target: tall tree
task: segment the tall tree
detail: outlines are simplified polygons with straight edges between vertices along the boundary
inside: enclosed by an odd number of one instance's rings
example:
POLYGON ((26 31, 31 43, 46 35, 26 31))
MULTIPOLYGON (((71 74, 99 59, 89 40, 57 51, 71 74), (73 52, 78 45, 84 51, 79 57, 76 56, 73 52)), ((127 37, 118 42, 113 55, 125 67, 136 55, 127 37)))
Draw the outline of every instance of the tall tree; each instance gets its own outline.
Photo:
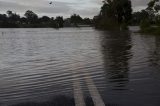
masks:
POLYGON ((129 0, 104 0, 103 3, 103 7, 102 5, 101 10, 99 16, 94 19, 95 20, 95 24, 97 28, 110 29, 108 30, 113 29, 120 29, 120 26, 122 29, 122 26, 126 26, 127 28, 127 25, 131 19, 132 17, 132 8, 131 1, 129 0))
POLYGON ((81 23, 83 19, 78 15, 77 14, 73 14, 72 16, 71 14, 70 20, 71 18, 71 23, 73 23, 76 27, 77 25, 77 24, 81 23))
POLYGON ((132 8, 131 1, 129 0, 105 0, 104 3, 104 4, 101 9, 101 12, 102 16, 105 16, 116 19, 119 23, 126 22, 126 23, 131 19, 132 15, 132 8))
POLYGON ((12 12, 12 11, 9 10, 6 12, 8 16, 7 18, 8 24, 7 26, 14 27, 19 27, 18 24, 20 21, 20 15, 17 14, 12 12))
POLYGON ((61 28, 62 26, 63 28, 63 24, 64 22, 63 17, 59 16, 57 17, 56 17, 55 21, 57 25, 57 27, 61 28))
POLYGON ((155 12, 158 12, 160 9, 160 5, 158 5, 159 0, 152 0, 148 3, 148 7, 145 9, 147 10, 155 12))
POLYGON ((145 9, 140 12, 145 11, 146 11, 147 14, 148 12, 148 17, 146 17, 142 20, 147 19, 151 24, 156 23, 156 20, 158 19, 156 19, 158 15, 158 13, 160 9, 159 0, 150 0, 150 2, 146 5, 148 5, 146 9, 145 9))
POLYGON ((30 10, 29 10, 27 11, 26 11, 24 15, 27 19, 29 23, 33 23, 32 24, 37 22, 38 17, 39 16, 30 10))

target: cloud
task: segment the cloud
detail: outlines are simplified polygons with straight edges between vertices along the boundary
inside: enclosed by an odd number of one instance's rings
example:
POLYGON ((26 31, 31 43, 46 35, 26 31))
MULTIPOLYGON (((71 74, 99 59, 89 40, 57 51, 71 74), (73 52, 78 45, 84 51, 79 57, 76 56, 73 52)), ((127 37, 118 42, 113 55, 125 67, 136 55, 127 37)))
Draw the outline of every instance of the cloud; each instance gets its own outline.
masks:
POLYGON ((16 0, 12 1, 8 0, 5 1, 1 0, 0 3, 0 11, 1 13, 5 13, 7 10, 11 10, 20 14, 23 15, 26 10, 31 10, 37 13, 38 14, 44 14, 48 15, 48 13, 51 17, 51 15, 53 16, 55 14, 62 14, 66 13, 67 14, 70 10, 70 8, 71 10, 70 5, 72 5, 72 3, 60 2, 55 1, 53 5, 50 5, 48 1, 42 0, 28 0, 26 3, 26 0, 21 0, 21 3, 20 0, 16 0))
POLYGON ((148 3, 149 3, 150 0, 132 0, 133 11, 139 11, 146 8, 148 3))
POLYGON ((26 10, 31 10, 40 15, 47 15, 51 16, 62 15, 66 17, 72 15, 70 14, 76 13, 81 15, 85 17, 88 16, 88 17, 92 17, 98 13, 101 5, 101 1, 97 2, 98 0, 65 0, 56 0, 52 2, 54 2, 53 5, 49 5, 50 0, 0 0, 0 11, 1 13, 5 13, 7 10, 11 10, 23 16, 23 15, 26 10))
POLYGON ((134 7, 139 6, 146 6, 150 0, 132 0, 132 4, 134 7))
MULTIPOLYGON (((0 0, 0 13, 4 13, 8 10, 11 10, 23 16, 24 12, 27 10, 31 10, 36 13, 40 15, 40 16, 45 15, 47 15, 51 17, 54 17, 58 15, 63 15, 64 17, 68 17, 72 14, 74 13, 79 14, 84 17, 93 17, 93 16, 98 14, 102 5, 102 1, 100 0, 55 0, 53 1, 53 5, 50 5, 49 2, 53 0, 0 0)), ((132 2, 133 10, 136 11, 146 8, 147 4, 150 0, 131 0, 132 2)))

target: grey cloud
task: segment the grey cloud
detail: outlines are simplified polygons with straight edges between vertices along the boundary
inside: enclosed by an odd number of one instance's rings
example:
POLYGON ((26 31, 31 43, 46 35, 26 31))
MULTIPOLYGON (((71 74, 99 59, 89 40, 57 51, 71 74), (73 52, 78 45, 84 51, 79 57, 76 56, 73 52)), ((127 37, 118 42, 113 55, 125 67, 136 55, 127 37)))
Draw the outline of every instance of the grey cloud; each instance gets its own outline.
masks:
POLYGON ((101 1, 97 2, 96 0, 91 1, 91 0, 59 0, 55 0, 53 5, 49 5, 49 0, 0 0, 0 8, 1 14, 3 11, 3 13, 7 11, 7 10, 11 10, 16 12, 22 15, 23 15, 26 10, 31 10, 41 15, 45 15, 45 14, 50 16, 61 15, 67 16, 71 14, 75 13, 79 14, 83 16, 89 16, 90 14, 90 17, 94 16, 98 12, 101 5, 98 3, 101 3, 101 1))
POLYGON ((139 11, 146 8, 147 7, 147 3, 151 0, 132 0, 132 4, 134 12, 135 11, 139 11))
POLYGON ((82 11, 77 11, 79 10, 75 11, 80 14, 82 14, 83 17, 87 17, 94 18, 92 17, 99 14, 99 8, 88 8, 90 9, 86 9, 82 11))
MULTIPOLYGON (((23 15, 26 10, 31 10, 35 12, 40 15, 47 15, 51 16, 62 15, 66 17, 67 15, 67 17, 74 13, 80 14, 81 16, 86 17, 92 17, 95 15, 97 15, 100 10, 100 8, 102 5, 102 0, 54 0, 54 1, 53 5, 49 5, 49 2, 53 0, 0 0, 0 11, 1 13, 5 13, 7 10, 11 10, 16 12, 22 15, 23 15)), ((147 3, 151 0, 132 0, 133 10, 136 11, 146 8, 147 3)))
POLYGON ((132 0, 132 5, 135 7, 144 6, 148 5, 146 4, 151 0, 132 0))
POLYGON ((20 1, 20 3, 5 1, 0 1, 0 6, 1 14, 3 11, 3 13, 7 11, 7 10, 11 10, 21 14, 21 16, 23 12, 23 15, 26 10, 31 10, 39 14, 60 14, 69 12, 71 8, 70 7, 69 5, 71 5, 71 3, 59 2, 54 2, 54 4, 53 5, 49 5, 49 2, 43 2, 45 3, 41 2, 35 3, 30 3, 30 5, 21 3, 20 1))
POLYGON ((103 4, 101 0, 91 0, 89 1, 98 5, 102 5, 103 4))

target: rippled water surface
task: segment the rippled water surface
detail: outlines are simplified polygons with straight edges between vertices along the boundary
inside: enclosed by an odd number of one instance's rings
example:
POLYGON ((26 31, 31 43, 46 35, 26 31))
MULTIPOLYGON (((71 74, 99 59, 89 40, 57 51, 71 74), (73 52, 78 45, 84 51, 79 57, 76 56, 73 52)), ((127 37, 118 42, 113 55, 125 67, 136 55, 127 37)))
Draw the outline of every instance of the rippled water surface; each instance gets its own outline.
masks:
POLYGON ((71 98, 74 98, 74 91, 77 86, 82 90, 85 99, 86 98, 91 96, 90 92, 95 89, 90 89, 93 85, 96 86, 105 104, 115 104, 118 106, 160 106, 160 67, 159 69, 160 61, 160 37, 148 35, 141 35, 137 33, 129 32, 111 32, 97 31, 91 28, 65 28, 60 30, 50 29, 0 29, 0 106, 10 105, 25 102, 40 102, 47 101, 59 95, 64 95, 71 98))

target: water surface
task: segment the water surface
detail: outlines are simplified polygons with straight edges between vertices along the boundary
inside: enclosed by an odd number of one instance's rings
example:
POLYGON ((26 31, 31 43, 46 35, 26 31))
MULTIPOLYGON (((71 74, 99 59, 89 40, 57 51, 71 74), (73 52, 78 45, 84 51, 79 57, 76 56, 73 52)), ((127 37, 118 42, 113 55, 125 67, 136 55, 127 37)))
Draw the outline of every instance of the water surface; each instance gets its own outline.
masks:
POLYGON ((50 29, 0 29, 0 103, 2 106, 16 104, 26 102, 45 102, 59 95, 64 95, 70 98, 74 98, 74 84, 78 81, 83 92, 84 98, 90 97, 88 86, 94 83, 87 83, 85 78, 89 76, 93 81, 99 92, 105 104, 116 104, 122 106, 159 106, 160 104, 160 66, 160 36, 142 35, 134 32, 135 30, 128 32, 114 32, 100 31, 90 28, 65 28, 60 30, 50 29))

